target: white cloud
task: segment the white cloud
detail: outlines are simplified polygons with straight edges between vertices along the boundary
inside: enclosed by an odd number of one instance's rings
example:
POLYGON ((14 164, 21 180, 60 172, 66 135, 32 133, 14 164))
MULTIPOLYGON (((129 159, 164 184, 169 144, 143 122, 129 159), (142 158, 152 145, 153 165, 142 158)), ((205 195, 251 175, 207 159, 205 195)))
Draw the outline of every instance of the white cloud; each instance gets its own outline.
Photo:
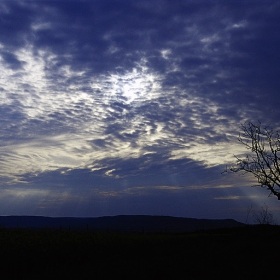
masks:
MULTIPOLYGON (((178 99, 174 99, 174 89, 164 91, 161 85, 162 77, 145 66, 145 60, 139 63, 137 67, 123 74, 110 73, 106 75, 87 77, 84 71, 75 71, 68 65, 61 66, 56 74, 50 77, 49 68, 58 58, 50 52, 39 50, 35 56, 30 46, 16 52, 17 57, 25 63, 23 69, 17 70, 9 70, 4 65, 0 65, 0 72, 2 76, 0 86, 4 88, 4 93, 0 100, 0 104, 11 105, 15 101, 19 102, 18 109, 27 115, 22 124, 23 136, 29 136, 30 140, 23 140, 19 143, 10 143, 0 149, 0 154, 2 158, 1 171, 2 176, 13 176, 20 174, 65 168, 77 168, 88 165, 91 161, 109 157, 136 158, 146 153, 148 148, 158 145, 159 141, 164 141, 172 151, 172 159, 187 157, 199 161, 204 160, 208 164, 212 165, 224 163, 228 154, 235 151, 235 146, 224 155, 227 144, 214 145, 200 142, 199 138, 205 136, 194 136, 195 140, 190 142, 187 135, 176 135, 176 126, 178 122, 181 127, 186 127, 191 134, 193 128, 202 130, 209 127, 200 111, 201 108, 210 115, 217 119, 217 107, 214 102, 205 104, 205 100, 189 95, 187 100, 178 95, 178 99), (174 110, 175 104, 180 104, 181 108, 176 114, 176 118, 161 122, 156 119, 151 119, 139 111, 135 111, 143 105, 149 106, 150 102, 158 103, 160 112, 150 112, 164 117, 165 110, 174 110), (97 150, 88 143, 96 139, 103 139, 111 144, 97 150), (80 86, 80 79, 87 82, 92 91, 83 91, 80 86), (105 133, 110 124, 120 124, 119 130, 105 133), (187 126, 185 114, 188 107, 190 108, 189 118, 193 123, 192 127, 187 126), (28 129, 31 120, 40 120, 40 124, 32 130, 28 129), (116 133, 124 137, 136 134, 133 146, 130 138, 116 139, 116 133), (116 102, 123 104, 118 110, 112 106, 116 102), (164 108, 161 103, 160 98, 164 98, 164 108), (28 131, 29 135, 24 135, 24 129, 28 131), (177 145, 182 148, 171 148, 177 145), (50 127, 45 126, 49 123, 50 127)), ((221 135, 227 129, 221 126, 211 129, 221 135)), ((166 50, 164 56, 170 53, 166 50)))

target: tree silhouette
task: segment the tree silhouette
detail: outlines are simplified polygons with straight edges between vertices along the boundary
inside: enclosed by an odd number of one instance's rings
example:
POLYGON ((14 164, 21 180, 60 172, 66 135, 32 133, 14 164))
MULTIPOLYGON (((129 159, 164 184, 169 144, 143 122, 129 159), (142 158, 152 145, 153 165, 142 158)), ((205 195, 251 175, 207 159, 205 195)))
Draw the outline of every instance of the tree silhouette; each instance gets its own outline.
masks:
POLYGON ((275 219, 274 221, 273 213, 269 211, 268 207, 265 203, 264 205, 259 212, 256 213, 255 211, 253 214, 253 219, 255 222, 255 223, 263 225, 271 225, 275 224, 275 219))
POLYGON ((236 156, 235 155, 236 161, 235 165, 226 168, 225 172, 240 172, 243 174, 251 173, 258 181, 258 186, 265 188, 270 191, 270 195, 275 195, 280 201, 280 136, 279 131, 275 132, 268 127, 262 127, 261 122, 254 124, 250 122, 246 122, 240 126, 242 131, 239 135, 238 141, 244 145, 250 152, 243 158, 236 156))

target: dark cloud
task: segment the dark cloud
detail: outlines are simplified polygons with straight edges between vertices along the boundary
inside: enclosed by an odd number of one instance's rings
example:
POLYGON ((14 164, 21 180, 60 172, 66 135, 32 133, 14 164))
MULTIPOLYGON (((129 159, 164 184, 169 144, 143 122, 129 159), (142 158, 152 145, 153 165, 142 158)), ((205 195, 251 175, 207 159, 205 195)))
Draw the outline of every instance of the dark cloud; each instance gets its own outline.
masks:
POLYGON ((7 67, 12 69, 15 70, 22 68, 22 64, 23 62, 18 60, 16 56, 17 55, 11 54, 13 53, 4 52, 0 52, 0 56, 1 55, 3 60, 7 67))
POLYGON ((17 1, 8 2, 6 1, 2 1, 1 6, 0 34, 0 39, 1 43, 3 43, 7 46, 8 50, 13 50, 20 47, 24 46, 26 43, 26 34, 27 36, 30 29, 30 25, 35 17, 31 9, 26 5, 17 1))

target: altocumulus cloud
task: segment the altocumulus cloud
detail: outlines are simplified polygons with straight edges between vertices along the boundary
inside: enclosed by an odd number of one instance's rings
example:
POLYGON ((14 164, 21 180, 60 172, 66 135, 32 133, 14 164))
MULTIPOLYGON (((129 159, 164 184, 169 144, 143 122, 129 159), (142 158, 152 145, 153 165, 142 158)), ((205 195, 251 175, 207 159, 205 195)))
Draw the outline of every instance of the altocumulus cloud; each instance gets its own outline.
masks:
POLYGON ((276 1, 250 3, 244 2, 206 1, 160 1, 0 1, 0 171, 1 177, 0 188, 1 214, 40 214, 58 216, 89 216, 123 214, 151 214, 205 217, 234 217, 241 220, 249 203, 261 203, 267 194, 255 189, 243 188, 253 182, 242 177, 227 177, 220 175, 226 163, 233 161, 232 154, 243 153, 236 140, 240 122, 258 119, 279 128, 279 105, 280 19, 280 4, 276 1))

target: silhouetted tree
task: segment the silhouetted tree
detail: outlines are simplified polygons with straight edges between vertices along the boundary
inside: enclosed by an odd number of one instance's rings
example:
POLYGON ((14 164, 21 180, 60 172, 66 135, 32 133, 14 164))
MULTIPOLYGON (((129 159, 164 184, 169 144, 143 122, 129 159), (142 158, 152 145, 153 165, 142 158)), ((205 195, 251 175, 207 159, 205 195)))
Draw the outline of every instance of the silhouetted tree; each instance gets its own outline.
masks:
POLYGON ((256 213, 255 211, 253 214, 253 221, 254 219, 255 223, 265 225, 270 225, 275 224, 275 219, 274 221, 273 213, 269 211, 268 207, 265 203, 264 205, 259 212, 256 213))
POLYGON ((270 195, 275 195, 280 201, 280 136, 279 131, 275 132, 268 127, 262 127, 261 123, 255 124, 248 122, 241 125, 242 132, 239 134, 238 141, 244 145, 250 152, 243 158, 236 156, 236 164, 230 167, 226 167, 225 172, 231 171, 232 172, 240 172, 243 174, 251 173, 258 181, 258 186, 265 188, 270 191, 270 195))
POLYGON ((261 210, 257 212, 254 210, 252 204, 249 208, 248 206, 246 220, 245 224, 249 225, 249 220, 250 216, 252 216, 254 223, 262 225, 275 225, 276 223, 273 213, 271 211, 270 212, 268 207, 264 202, 264 206, 260 208, 262 209, 261 210))

